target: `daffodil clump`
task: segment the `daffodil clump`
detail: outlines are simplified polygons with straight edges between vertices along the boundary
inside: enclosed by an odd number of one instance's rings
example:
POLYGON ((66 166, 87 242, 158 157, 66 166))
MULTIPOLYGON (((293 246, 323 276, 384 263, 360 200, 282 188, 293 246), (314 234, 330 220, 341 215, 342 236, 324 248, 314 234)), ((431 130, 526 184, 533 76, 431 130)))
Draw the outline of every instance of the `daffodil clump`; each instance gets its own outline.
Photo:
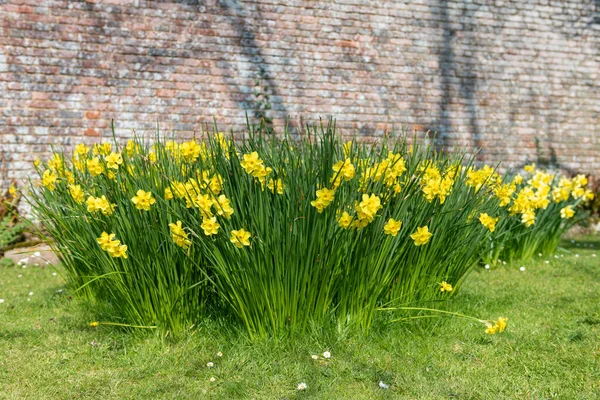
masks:
POLYGON ((492 167, 477 168, 460 154, 446 156, 416 144, 410 147, 403 138, 386 139, 371 146, 335 136, 333 125, 321 130, 310 130, 300 139, 254 131, 237 142, 221 133, 207 133, 186 141, 165 140, 157 136, 151 143, 137 138, 124 143, 110 142, 77 145, 71 153, 55 153, 45 162, 35 162, 40 178, 32 182, 31 199, 35 212, 51 235, 75 292, 110 307, 127 325, 154 326, 177 333, 206 318, 223 317, 245 326, 252 337, 305 330, 314 323, 325 325, 330 320, 368 330, 379 306, 446 300, 459 290, 464 277, 481 259, 494 235, 504 231, 507 221, 516 221, 528 230, 543 222, 545 213, 556 204, 559 221, 573 220, 576 209, 572 196, 580 200, 587 196, 583 180, 559 180, 536 174, 504 183, 492 167))
POLYGON ((494 234, 489 237, 488 248, 483 256, 485 263, 494 263, 500 260, 526 260, 539 253, 550 255, 555 251, 562 234, 585 216, 581 206, 594 199, 594 194, 588 187, 588 179, 583 175, 578 175, 570 179, 559 174, 537 169, 534 163, 526 166, 521 173, 514 175, 507 175, 504 180, 497 175, 477 183, 495 197, 501 208, 497 215, 480 214, 479 221, 494 234))

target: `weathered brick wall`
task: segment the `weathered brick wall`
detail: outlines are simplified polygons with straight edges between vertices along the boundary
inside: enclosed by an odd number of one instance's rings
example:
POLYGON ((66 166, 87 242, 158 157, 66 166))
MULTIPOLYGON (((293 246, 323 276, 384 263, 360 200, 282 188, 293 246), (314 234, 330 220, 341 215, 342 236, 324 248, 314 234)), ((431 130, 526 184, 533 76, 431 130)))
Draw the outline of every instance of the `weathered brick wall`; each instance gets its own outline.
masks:
POLYGON ((215 118, 222 129, 243 130, 246 110, 252 115, 260 106, 254 93, 257 78, 270 95, 270 115, 278 126, 289 116, 295 125, 334 115, 345 134, 355 130, 366 136, 378 136, 392 128, 439 132, 438 144, 446 146, 483 147, 482 159, 518 166, 535 158, 535 139, 539 139, 540 148, 564 168, 594 173, 600 171, 600 5, 593 0, 469 0, 427 0, 393 1, 360 0, 318 1, 283 0, 161 1, 76 1, 0 0, 0 144, 9 178, 25 178, 35 157, 47 151, 50 144, 71 146, 82 139, 92 143, 109 134, 109 121, 115 118, 118 136, 130 137, 133 131, 152 131, 158 121, 163 129, 188 137, 215 118))

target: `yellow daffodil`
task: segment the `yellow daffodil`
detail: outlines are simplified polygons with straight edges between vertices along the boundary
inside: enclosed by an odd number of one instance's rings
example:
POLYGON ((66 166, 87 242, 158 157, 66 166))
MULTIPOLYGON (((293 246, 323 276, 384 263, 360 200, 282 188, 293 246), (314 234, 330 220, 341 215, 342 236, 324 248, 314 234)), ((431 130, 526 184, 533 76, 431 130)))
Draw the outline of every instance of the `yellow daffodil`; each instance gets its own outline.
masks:
POLYGON ((374 194, 369 195, 364 193, 362 196, 362 201, 356 206, 357 215, 359 219, 368 221, 372 221, 377 213, 382 207, 380 198, 374 194))
POLYGON ((104 142, 100 144, 94 144, 93 149, 93 154, 96 155, 106 155, 110 154, 112 147, 111 143, 107 142, 104 142))
POLYGON ((209 218, 204 218, 201 227, 203 230, 205 235, 209 236, 214 235, 216 235, 220 226, 217 221, 215 217, 211 217, 209 218))
POLYGON ((42 185, 44 186, 51 191, 54 191, 56 186, 56 182, 58 178, 54 171, 50 170, 46 170, 43 174, 42 179, 42 185))
POLYGON ((444 281, 440 283, 440 292, 449 292, 453 290, 453 289, 452 285, 451 285, 445 281, 444 281))
POLYGON ((333 165, 332 170, 333 168, 334 174, 330 180, 334 188, 337 188, 342 180, 347 181, 351 180, 355 175, 355 167, 351 162, 350 158, 346 158, 344 161, 340 161, 333 165))
POLYGON ((127 246, 121 244, 119 240, 114 240, 115 234, 113 233, 109 234, 106 232, 102 232, 101 236, 96 239, 102 250, 106 251, 111 257, 116 258, 122 258, 127 259, 127 246))
POLYGON ((115 204, 111 204, 107 199, 105 195, 100 198, 89 196, 86 202, 88 212, 94 213, 95 212, 100 211, 103 215, 108 216, 112 215, 114 210, 115 204))
POLYGON ((169 223, 169 226, 172 237, 173 242, 180 247, 187 250, 190 247, 191 243, 187 234, 182 226, 182 221, 178 221, 175 223, 169 223))
POLYGON ((118 170, 119 166, 122 165, 123 161, 121 154, 113 152, 111 153, 105 157, 105 160, 107 167, 113 169, 118 170))
POLYGON ((241 230, 232 230, 230 240, 236 247, 241 248, 245 246, 250 246, 250 241, 249 241, 251 234, 243 229, 239 229, 241 230))
POLYGON ((395 237, 398 233, 401 228, 402 224, 402 223, 403 222, 399 221, 394 220, 396 219, 390 218, 384 226, 384 233, 395 237))
POLYGON ((527 211, 523 213, 521 219, 522 223, 529 227, 534 224, 535 224, 536 217, 535 212, 531 211, 527 211))
POLYGON ((569 219, 573 217, 575 213, 572 206, 570 205, 565 207, 560 210, 560 214, 562 219, 569 219))
POLYGON ((84 192, 81 188, 80 185, 69 185, 68 189, 70 194, 74 201, 78 204, 83 204, 85 201, 85 196, 84 192))
POLYGON ((411 239, 413 239, 414 243, 416 246, 420 246, 428 243, 433 235, 433 234, 429 232, 429 230, 427 226, 422 226, 424 227, 418 227, 416 232, 410 235, 411 239))
POLYGON ((332 189, 323 188, 316 191, 316 200, 311 201, 311 205, 317 209, 319 213, 322 213, 325 208, 329 206, 330 203, 334 200, 335 196, 335 191, 336 190, 332 189))
POLYGON ((524 168, 525 171, 531 173, 533 173, 535 170, 536 164, 534 163, 527 165, 524 168))
POLYGON ((76 146, 73 153, 77 156, 81 158, 85 158, 88 156, 90 148, 84 143, 81 143, 77 145, 76 146))
POLYGON ((230 204, 230 200, 224 195, 220 195, 217 199, 217 202, 215 203, 215 207, 217 215, 222 216, 226 218, 230 218, 234 211, 230 204))
POLYGON ((248 174, 253 174, 255 170, 263 165, 263 161, 259 157, 258 152, 254 152, 243 155, 243 161, 240 162, 240 164, 248 174))
POLYGON ((490 216, 486 213, 480 213, 479 219, 482 225, 486 228, 491 232, 495 231, 496 222, 497 223, 499 219, 498 217, 494 218, 490 216))
POLYGON ((276 193, 280 195, 283 195, 285 186, 284 185, 281 179, 282 178, 279 178, 275 180, 270 178, 267 184, 268 189, 273 193, 276 193))
POLYGON ((88 170, 92 176, 96 176, 101 175, 104 171, 104 167, 103 165, 98 158, 99 157, 95 157, 86 161, 86 165, 88 170))
POLYGON ((352 217, 349 213, 344 211, 341 216, 339 216, 337 220, 340 227, 347 229, 350 227, 352 221, 352 217))
POLYGON ((498 333, 504 332, 505 329, 507 325, 507 318, 501 317, 499 317, 497 321, 492 321, 494 322, 493 326, 490 322, 486 323, 486 327, 487 327, 485 332, 492 335, 498 333))
POLYGON ((136 194, 131 200, 135 206, 139 210, 144 210, 149 211, 151 207, 156 201, 151 192, 146 192, 140 189, 136 194))
POLYGON ((100 237, 96 239, 102 250, 106 250, 111 247, 113 242, 114 242, 115 233, 108 234, 107 232, 102 232, 101 236, 100 237))

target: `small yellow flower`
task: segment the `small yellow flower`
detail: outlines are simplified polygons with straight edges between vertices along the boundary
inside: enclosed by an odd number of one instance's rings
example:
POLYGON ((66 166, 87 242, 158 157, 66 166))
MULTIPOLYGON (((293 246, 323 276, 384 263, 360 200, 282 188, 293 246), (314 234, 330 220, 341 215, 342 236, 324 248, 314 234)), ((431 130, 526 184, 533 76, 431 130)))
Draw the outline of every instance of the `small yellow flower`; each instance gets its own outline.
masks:
POLYGON ((332 189, 323 188, 316 191, 316 200, 311 201, 311 205, 317 209, 319 213, 322 213, 324 209, 328 207, 330 203, 334 200, 335 196, 335 191, 336 190, 332 189))
POLYGON ((362 201, 358 204, 356 208, 357 214, 359 219, 362 220, 372 221, 377 213, 382 207, 380 198, 374 194, 369 195, 364 193, 362 196, 362 201))
POLYGON ((90 322, 89 325, 91 327, 97 327, 99 326, 99 322, 97 321, 92 321, 94 322, 90 322))
POLYGON ((57 178, 58 178, 54 171, 49 170, 45 170, 43 174, 42 179, 42 184, 51 191, 55 190, 57 178))
POLYGON ((535 224, 536 216, 534 211, 529 210, 521 214, 522 215, 521 220, 523 224, 524 224, 528 227, 534 224, 535 224))
POLYGON ((86 165, 88 170, 92 176, 97 176, 103 173, 104 171, 104 167, 97 156, 93 158, 86 161, 86 165))
POLYGON ((440 283, 440 292, 451 292, 453 289, 452 285, 449 284, 445 281, 444 281, 440 283))
POLYGON ((106 232, 102 232, 101 236, 100 237, 96 239, 102 250, 106 250, 112 246, 113 246, 115 234, 113 233, 109 234, 106 232))
POLYGON ((198 194, 194 200, 194 205, 199 208, 204 218, 205 217, 212 217, 212 212, 211 210, 214 204, 214 202, 210 195, 206 194, 198 194))
POLYGON ((40 158, 36 158, 33 163, 36 168, 38 168, 40 166, 41 162, 39 159, 40 158))
POLYGON ((533 163, 529 165, 526 165, 524 168, 524 169, 526 172, 533 173, 535 170, 536 165, 537 164, 533 163))
POLYGON ((494 232, 495 230, 496 223, 498 222, 499 218, 499 217, 494 218, 490 216, 486 213, 480 213, 479 219, 482 225, 487 228, 490 232, 494 232))
POLYGON ((86 203, 88 212, 92 212, 91 213, 99 211, 102 212, 103 215, 108 216, 112 215, 114 208, 117 204, 111 204, 108 200, 104 194, 101 198, 97 198, 90 195, 86 201, 86 203))
POLYGON ((208 218, 204 218, 201 226, 206 236, 216 235, 220 226, 217 221, 215 217, 212 217, 208 218))
POLYGON ((333 168, 334 174, 330 180, 334 188, 338 187, 342 179, 348 181, 352 179, 355 175, 355 167, 351 162, 350 158, 346 158, 344 161, 340 161, 333 165, 332 170, 333 168))
POLYGON ((146 192, 140 189, 136 194, 131 200, 134 204, 138 210, 144 210, 149 211, 151 206, 156 202, 151 192, 146 192))
POLYGON ((74 155, 87 158, 88 152, 89 154, 89 148, 85 143, 81 143, 75 146, 74 155))
POLYGON ((171 233, 173 242, 180 247, 184 249, 188 249, 192 243, 189 239, 187 234, 182 226, 182 222, 177 220, 177 223, 169 223, 171 233))
POLYGON ((263 160, 260 159, 257 152, 253 152, 251 153, 243 155, 243 161, 240 162, 240 164, 245 170, 249 174, 253 174, 257 169, 261 169, 263 166, 263 160))
POLYGON ((429 232, 428 228, 429 227, 426 226, 422 227, 418 227, 416 232, 411 235, 410 236, 416 246, 420 246, 428 243, 433 234, 429 232))
POLYGON ((173 199, 173 194, 171 189, 169 188, 165 188, 164 192, 164 196, 165 200, 169 200, 173 199))
POLYGON ((343 149, 344 155, 345 157, 349 157, 351 152, 352 146, 352 141, 348 141, 343 144, 343 149))
POLYGON ((341 216, 339 216, 337 220, 340 227, 347 229, 350 227, 352 221, 352 217, 349 213, 344 211, 341 216))
POLYGON ((118 153, 113 152, 108 155, 105 158, 106 163, 108 168, 115 169, 116 171, 123 162, 122 156, 118 153))
POLYGON ((236 247, 241 248, 244 246, 250 246, 249 237, 250 239, 251 234, 243 229, 239 229, 241 230, 232 230, 230 240, 236 247))
POLYGON ((128 258, 127 253, 127 245, 118 245, 111 248, 108 251, 109 255, 114 258, 118 258, 120 257, 126 259, 128 258))
POLYGON ((81 188, 80 185, 69 185, 69 192, 74 201, 78 204, 83 204, 85 200, 85 196, 84 192, 81 188))
POLYGON ((224 195, 220 195, 217 199, 217 201, 214 205, 216 210, 217 215, 222 216, 223 216, 228 219, 229 219, 234 212, 234 211, 230 204, 230 200, 224 195))
POLYGON ((127 259, 127 246, 121 244, 119 240, 114 239, 115 235, 114 233, 108 234, 107 232, 103 232, 100 237, 96 239, 102 250, 106 251, 111 257, 116 258, 122 258, 127 259))
POLYGON ((140 146, 137 144, 132 140, 128 140, 128 141, 125 148, 125 152, 130 158, 134 156, 135 154, 140 152, 140 146))
POLYGON ((514 177, 512 182, 518 185, 519 184, 521 184, 523 180, 523 177, 519 174, 518 174, 514 177))
POLYGON ((16 195, 17 191, 17 190, 14 184, 11 184, 9 187, 8 191, 11 197, 14 197, 16 195))
POLYGON ((569 219, 573 217, 575 213, 571 205, 565 207, 560 210, 560 214, 562 219, 569 219))
POLYGON ((491 323, 487 322, 486 325, 486 331, 485 329, 486 334, 490 334, 492 335, 498 333, 500 333, 504 331, 507 325, 507 318, 501 317, 499 317, 497 321, 492 321, 494 322, 493 326, 491 323))
POLYGON ((275 180, 270 178, 267 184, 267 188, 273 193, 277 192, 276 193, 280 195, 283 195, 285 186, 282 181, 281 178, 279 178, 275 180))
POLYGON ((399 230, 401 229, 402 223, 401 221, 396 221, 395 219, 391 218, 390 218, 384 226, 384 233, 388 235, 390 235, 394 237, 398 234, 399 230))

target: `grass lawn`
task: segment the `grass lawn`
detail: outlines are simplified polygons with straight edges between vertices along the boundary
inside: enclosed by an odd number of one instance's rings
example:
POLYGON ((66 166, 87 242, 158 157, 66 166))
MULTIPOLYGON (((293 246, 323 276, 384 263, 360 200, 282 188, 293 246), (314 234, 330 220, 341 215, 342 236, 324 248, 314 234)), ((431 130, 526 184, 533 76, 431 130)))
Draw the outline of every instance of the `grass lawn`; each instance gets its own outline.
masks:
POLYGON ((98 318, 65 291, 60 277, 52 268, 0 266, 0 343, 0 399, 141 399, 194 399, 215 398, 282 399, 305 398, 325 399, 422 398, 492 399, 505 398, 534 399, 600 399, 600 236, 579 238, 576 242, 566 241, 557 258, 543 256, 528 264, 508 265, 489 270, 481 268, 471 274, 461 292, 447 305, 447 309, 487 319, 509 318, 507 330, 501 335, 486 335, 482 324, 455 318, 440 318, 389 325, 379 324, 367 338, 318 331, 287 343, 262 342, 251 345, 243 335, 213 326, 194 329, 183 339, 175 341, 149 332, 133 334, 111 326, 89 327, 88 323, 98 318), (309 387, 301 392, 295 389, 301 381, 309 387), (331 358, 327 360, 320 354, 330 350, 331 358), (379 388, 380 380, 389 385, 388 389, 379 388), (319 354, 319 360, 311 360, 311 354, 319 354))

